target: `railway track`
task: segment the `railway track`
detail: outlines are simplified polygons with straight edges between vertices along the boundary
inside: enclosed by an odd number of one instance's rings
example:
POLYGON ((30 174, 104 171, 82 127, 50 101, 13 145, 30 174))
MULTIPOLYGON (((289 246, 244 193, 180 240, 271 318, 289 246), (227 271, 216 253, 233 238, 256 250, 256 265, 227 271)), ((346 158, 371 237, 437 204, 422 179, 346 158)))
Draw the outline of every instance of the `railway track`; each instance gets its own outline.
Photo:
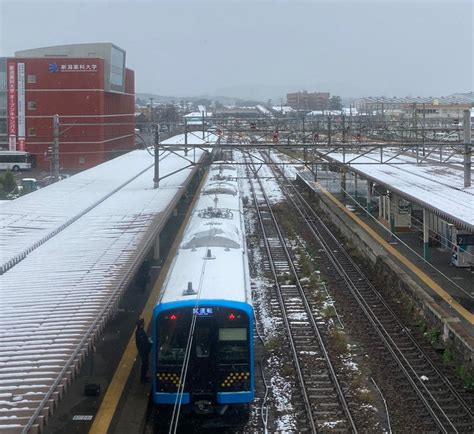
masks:
POLYGON ((297 189, 282 172, 278 171, 276 177, 286 197, 293 206, 323 251, 327 260, 336 277, 343 282, 357 303, 361 311, 370 324, 373 334, 385 347, 387 359, 387 368, 393 366, 397 373, 390 374, 399 379, 401 393, 407 401, 413 402, 413 411, 419 411, 426 430, 445 432, 474 432, 473 402, 471 397, 459 390, 453 383, 436 365, 428 353, 403 323, 347 252, 331 231, 297 189))
POLYGON ((262 182, 257 178, 259 193, 251 182, 251 189, 262 234, 262 239, 268 260, 266 264, 273 276, 275 283, 275 290, 272 295, 278 306, 273 312, 279 312, 285 328, 301 393, 301 403, 294 403, 300 431, 322 432, 329 429, 344 432, 357 432, 357 430, 340 384, 338 380, 309 302, 298 277, 297 266, 287 245, 272 209, 262 182), (290 273, 295 284, 284 284, 290 273))

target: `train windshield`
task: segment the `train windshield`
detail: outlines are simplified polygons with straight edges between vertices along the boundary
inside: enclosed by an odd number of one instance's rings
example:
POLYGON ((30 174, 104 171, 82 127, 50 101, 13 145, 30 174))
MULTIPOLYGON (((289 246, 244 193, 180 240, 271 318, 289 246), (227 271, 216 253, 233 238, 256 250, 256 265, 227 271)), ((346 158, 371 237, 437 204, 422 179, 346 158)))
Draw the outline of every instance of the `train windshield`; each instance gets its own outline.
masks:
POLYGON ((219 359, 221 363, 244 363, 248 361, 247 329, 248 328, 219 328, 219 359))
POLYGON ((185 321, 184 325, 183 322, 184 318, 178 318, 172 315, 164 319, 166 322, 166 327, 159 327, 160 331, 158 338, 157 354, 158 362, 165 364, 180 364, 184 361, 186 348, 188 341, 190 330, 190 321, 185 321))
POLYGON ((179 309, 164 312, 158 317, 156 325, 156 353, 157 363, 164 365, 180 365, 184 362, 187 348, 193 363, 205 363, 206 359, 223 364, 248 363, 250 355, 249 348, 249 339, 248 318, 245 313, 236 309, 217 307, 202 306, 193 310, 189 309, 179 309), (197 315, 193 326, 193 315, 197 315), (189 340, 192 332, 192 341, 189 340))

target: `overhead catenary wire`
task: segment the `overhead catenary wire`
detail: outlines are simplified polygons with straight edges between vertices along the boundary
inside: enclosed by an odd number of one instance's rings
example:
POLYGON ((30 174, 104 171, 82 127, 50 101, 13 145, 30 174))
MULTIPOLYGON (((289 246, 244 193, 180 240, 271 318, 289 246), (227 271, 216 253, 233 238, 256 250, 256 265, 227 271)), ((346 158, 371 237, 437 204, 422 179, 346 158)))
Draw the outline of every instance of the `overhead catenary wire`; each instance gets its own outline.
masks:
MULTIPOLYGON (((171 419, 169 433, 175 434, 177 431, 184 392, 192 348, 194 334, 197 318, 197 308, 198 310, 207 261, 204 257, 201 270, 201 274, 198 286, 195 303, 192 311, 192 315, 190 329, 188 336, 186 349, 178 384, 178 390, 176 396, 171 419)), ((206 249, 207 252, 208 245, 206 249)))

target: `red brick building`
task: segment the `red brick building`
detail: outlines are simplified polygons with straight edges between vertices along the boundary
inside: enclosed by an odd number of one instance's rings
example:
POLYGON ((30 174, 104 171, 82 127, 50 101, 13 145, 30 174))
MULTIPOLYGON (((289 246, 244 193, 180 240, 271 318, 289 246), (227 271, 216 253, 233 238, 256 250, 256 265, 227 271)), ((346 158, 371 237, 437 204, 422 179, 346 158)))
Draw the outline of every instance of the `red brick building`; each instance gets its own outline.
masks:
POLYGON ((14 58, 0 59, 0 106, 3 106, 1 99, 6 99, 6 115, 3 119, 0 110, 0 124, 7 123, 0 128, 0 147, 12 150, 24 150, 36 154, 37 166, 47 169, 50 165, 49 156, 44 157, 53 141, 53 115, 59 114, 59 144, 60 166, 65 169, 86 169, 134 148, 134 114, 135 110, 134 71, 125 68, 125 51, 109 43, 82 44, 42 48, 17 52, 14 58), (6 130, 6 135, 1 133, 6 130))
POLYGON ((296 110, 327 110, 329 107, 330 92, 310 92, 304 91, 302 92, 287 93, 287 104, 291 107, 296 110))

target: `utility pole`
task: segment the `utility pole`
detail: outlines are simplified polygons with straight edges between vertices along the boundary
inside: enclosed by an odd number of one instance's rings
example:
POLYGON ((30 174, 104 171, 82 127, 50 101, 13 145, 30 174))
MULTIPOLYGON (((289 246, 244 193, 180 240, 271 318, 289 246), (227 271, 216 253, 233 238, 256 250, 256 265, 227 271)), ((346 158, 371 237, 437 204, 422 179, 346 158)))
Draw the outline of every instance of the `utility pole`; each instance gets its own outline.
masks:
POLYGON ((188 152, 187 146, 188 144, 188 131, 187 118, 184 118, 185 122, 185 144, 184 153, 186 157, 188 152))
POLYGON ((353 128, 352 127, 352 103, 350 103, 349 122, 349 140, 352 145, 353 128))
POLYGON ((464 187, 471 187, 471 155, 472 151, 471 136, 471 115, 470 110, 464 110, 463 126, 464 150, 464 187))
POLYGON ((422 134, 423 152, 423 157, 425 157, 425 131, 426 113, 426 106, 424 102, 423 104, 423 115, 422 134))
POLYGON ((331 143, 331 115, 328 115, 328 144, 330 147, 331 143))
POLYGON ((346 141, 346 131, 345 120, 345 116, 346 115, 342 114, 342 141, 345 145, 346 141))
POLYGON ((150 121, 153 125, 154 120, 153 105, 154 98, 152 97, 148 98, 150 99, 150 121))
POLYGON ((305 117, 303 114, 302 121, 302 135, 303 135, 302 139, 304 155, 304 162, 306 165, 307 161, 307 149, 305 144, 306 140, 305 135, 306 134, 305 129, 305 117))
POLYGON ((52 160, 52 169, 54 180, 57 181, 59 180, 59 115, 55 114, 53 117, 53 137, 52 160))
POLYGON ((414 136, 416 141, 416 139, 418 134, 417 129, 417 112, 416 103, 413 103, 413 128, 414 134, 411 134, 410 138, 413 139, 414 136))
POLYGON ((304 145, 306 142, 305 138, 306 140, 305 134, 306 136, 305 121, 305 117, 303 114, 302 121, 302 132, 303 134, 302 141, 304 145))
POLYGON ((156 123, 154 126, 154 180, 153 178, 154 184, 154 189, 158 188, 159 186, 159 131, 158 126, 156 123))
POLYGON ((202 115, 202 139, 204 142, 205 138, 205 113, 203 110, 202 115))

